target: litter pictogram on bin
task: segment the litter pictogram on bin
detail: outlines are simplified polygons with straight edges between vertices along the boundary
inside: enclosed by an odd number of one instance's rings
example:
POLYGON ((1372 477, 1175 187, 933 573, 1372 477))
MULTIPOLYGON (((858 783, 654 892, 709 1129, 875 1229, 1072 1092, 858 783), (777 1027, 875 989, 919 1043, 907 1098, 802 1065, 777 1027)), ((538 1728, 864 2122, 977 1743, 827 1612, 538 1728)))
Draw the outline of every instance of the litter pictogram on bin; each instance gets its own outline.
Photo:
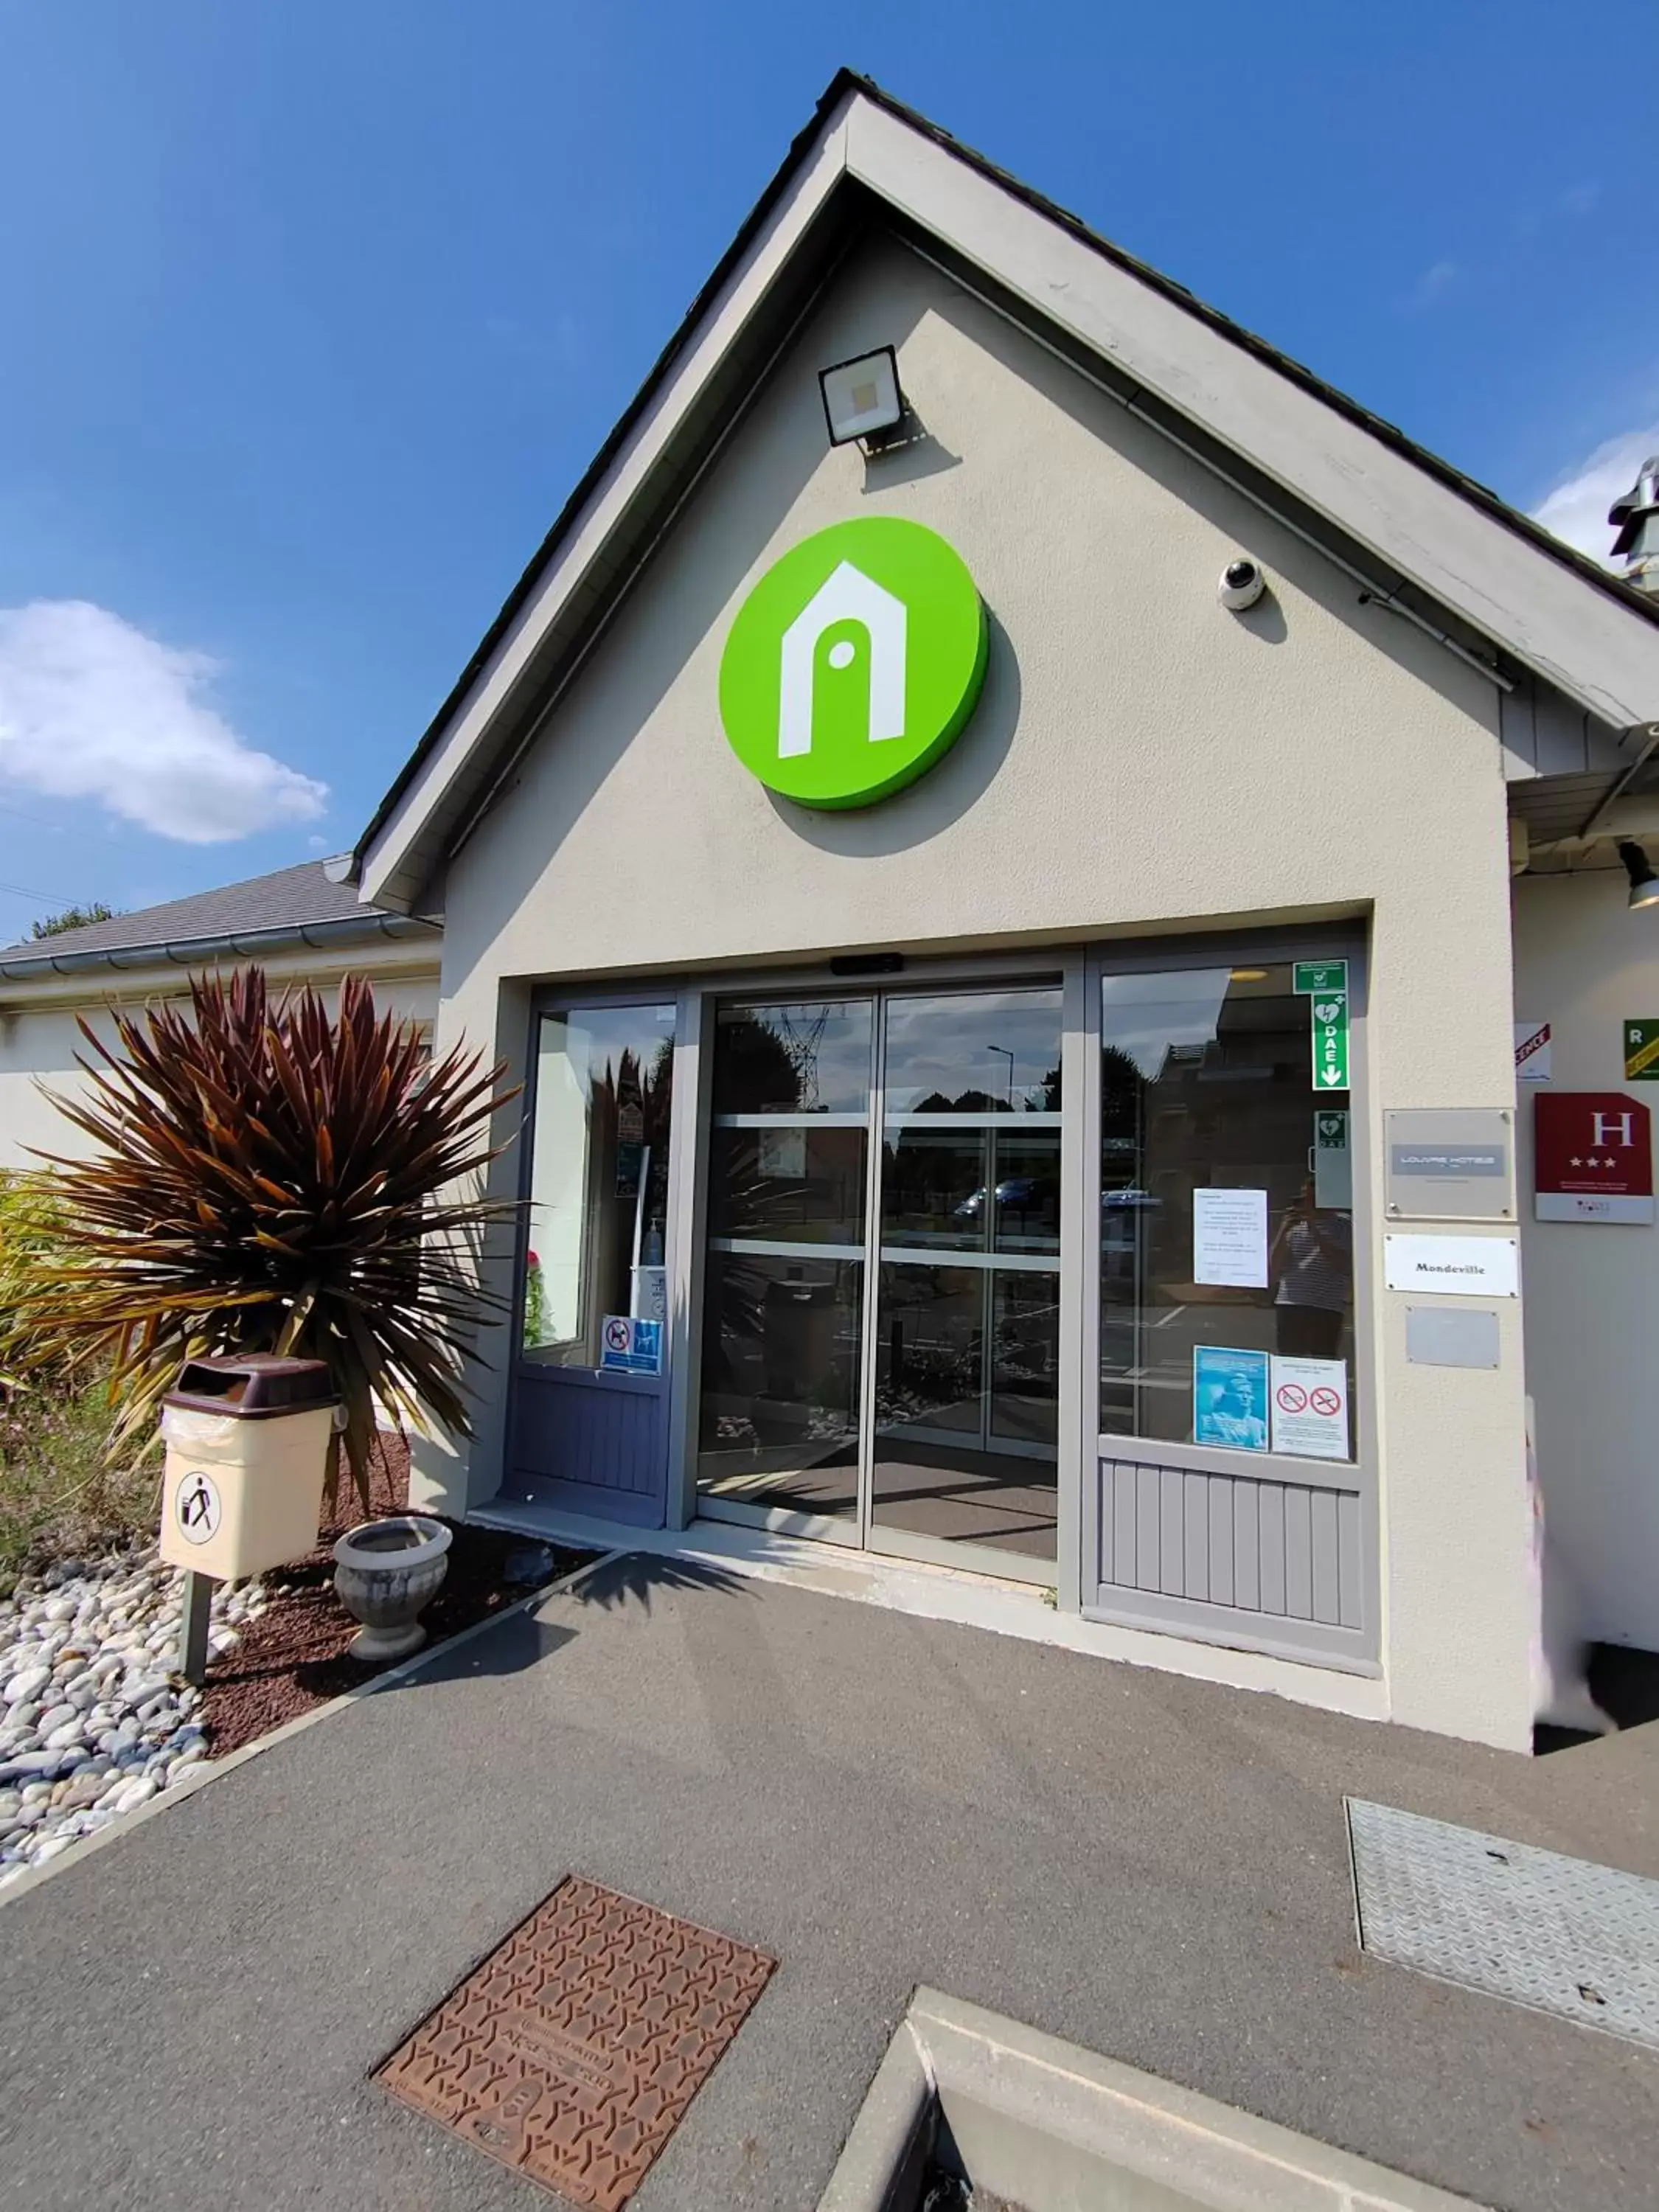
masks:
POLYGON ((218 1530, 222 1517, 222 1504, 219 1491, 210 1477, 198 1469, 188 1474, 177 1490, 174 1515, 180 1532, 190 1543, 200 1545, 210 1541, 218 1530))

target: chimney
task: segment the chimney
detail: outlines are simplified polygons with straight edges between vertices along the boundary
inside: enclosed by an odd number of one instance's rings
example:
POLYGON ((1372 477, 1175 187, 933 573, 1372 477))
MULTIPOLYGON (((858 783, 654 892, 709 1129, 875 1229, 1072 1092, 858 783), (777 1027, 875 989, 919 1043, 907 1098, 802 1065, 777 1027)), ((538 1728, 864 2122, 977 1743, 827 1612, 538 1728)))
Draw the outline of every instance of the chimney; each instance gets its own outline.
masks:
POLYGON ((1618 535, 1612 549, 1613 557, 1626 560, 1625 580, 1648 593, 1659 598, 1659 454, 1643 461, 1633 489, 1614 502, 1608 513, 1608 522, 1617 526, 1618 535))

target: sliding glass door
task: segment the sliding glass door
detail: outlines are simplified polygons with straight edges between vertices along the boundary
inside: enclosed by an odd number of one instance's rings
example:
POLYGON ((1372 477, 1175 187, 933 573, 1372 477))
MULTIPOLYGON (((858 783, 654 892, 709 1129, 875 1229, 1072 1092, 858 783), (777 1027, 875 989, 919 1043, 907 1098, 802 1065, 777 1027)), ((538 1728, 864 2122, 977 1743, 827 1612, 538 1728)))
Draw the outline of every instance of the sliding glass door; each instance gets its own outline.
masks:
POLYGON ((715 1022, 698 1467, 699 1510, 930 1558, 969 1547, 976 1564, 1029 1578, 1052 1579, 1055 1553, 1060 1192, 1060 991, 1056 984, 722 1005, 715 1022))
POLYGON ((1060 991, 1056 988, 889 997, 883 1009, 880 1255, 876 1282, 871 1521, 875 1530, 994 1547, 1052 1564, 1055 1544, 1060 1196, 1060 991))
POLYGON ((721 1004, 715 1018, 698 1469, 702 1501, 844 1525, 818 1531, 856 1540, 860 1506, 860 1390, 874 1001, 865 998, 792 1004, 721 1004))

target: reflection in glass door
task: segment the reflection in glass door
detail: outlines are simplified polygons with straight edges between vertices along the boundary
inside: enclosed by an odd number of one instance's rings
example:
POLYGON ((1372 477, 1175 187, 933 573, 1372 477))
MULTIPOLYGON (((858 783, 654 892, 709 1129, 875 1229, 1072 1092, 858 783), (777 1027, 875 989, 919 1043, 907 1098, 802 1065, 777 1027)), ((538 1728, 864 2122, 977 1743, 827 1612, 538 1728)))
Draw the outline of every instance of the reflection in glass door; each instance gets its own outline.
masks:
POLYGON ((859 1510, 860 1391, 865 1289, 866 1185, 873 1040, 873 1002, 865 999, 795 1004, 726 1004, 718 1009, 714 1035, 708 1255, 705 1272, 698 1482, 702 1502, 847 1523, 846 1534, 856 1541, 859 1510))
POLYGON ((1102 1170, 1099 1413, 1101 1436, 1350 1460, 1355 1409, 1354 1250, 1348 1091, 1312 1090, 1309 997, 1296 991, 1291 962, 1107 974, 1102 979, 1102 1170), (1194 1223, 1202 1197, 1218 1189, 1256 1200, 1261 1229, 1249 1267, 1203 1266, 1194 1223), (1288 1403, 1268 1388, 1279 1360, 1289 1390, 1303 1398, 1323 1387, 1344 1409, 1340 1425, 1282 1419, 1288 1403))
POLYGON ((1047 1578, 1055 1557, 1060 1207, 1060 991, 1049 986, 721 1006, 715 1026, 698 1478, 702 1508, 923 1554, 967 1544, 1002 1555, 996 1571, 1047 1578))
POLYGON ((887 998, 883 1011, 880 1246, 875 1297, 871 1520, 874 1530, 992 1547, 1035 1562, 1055 1559, 1060 1196, 1060 991, 1052 988, 887 998))

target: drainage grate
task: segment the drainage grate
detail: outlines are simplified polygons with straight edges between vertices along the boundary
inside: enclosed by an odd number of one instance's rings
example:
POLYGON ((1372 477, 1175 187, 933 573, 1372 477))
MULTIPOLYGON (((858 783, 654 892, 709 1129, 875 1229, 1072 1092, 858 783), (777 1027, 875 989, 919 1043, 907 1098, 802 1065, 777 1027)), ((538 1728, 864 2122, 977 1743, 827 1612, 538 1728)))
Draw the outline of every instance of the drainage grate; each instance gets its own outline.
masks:
POLYGON ((1372 1956, 1659 2048, 1659 1881, 1362 1801, 1348 1800, 1347 1814, 1362 1946, 1372 1956))
POLYGON ((395 2098, 441 2121, 486 2153, 597 2212, 620 2212, 762 1992, 776 1961, 767 1954, 574 1875, 561 1884, 380 2068, 377 2078, 395 2098))

